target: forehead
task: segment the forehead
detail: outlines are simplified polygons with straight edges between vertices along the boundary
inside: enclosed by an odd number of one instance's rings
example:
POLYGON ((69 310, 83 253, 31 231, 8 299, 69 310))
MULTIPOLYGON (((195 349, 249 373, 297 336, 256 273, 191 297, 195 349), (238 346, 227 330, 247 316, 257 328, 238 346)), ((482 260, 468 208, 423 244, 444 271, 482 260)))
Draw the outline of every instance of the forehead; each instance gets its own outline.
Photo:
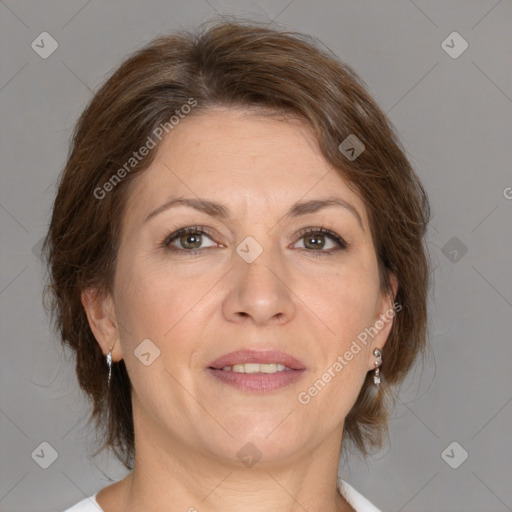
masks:
POLYGON ((350 202, 358 209, 365 224, 367 223, 364 205, 358 194, 326 160, 321 153, 313 132, 303 120, 265 116, 258 112, 234 109, 212 109, 184 119, 169 133, 156 150, 156 157, 149 168, 137 176, 130 195, 128 212, 137 214, 165 202, 170 195, 204 198, 229 204, 230 209, 240 214, 258 214, 269 211, 279 212, 300 200, 336 195, 350 202))

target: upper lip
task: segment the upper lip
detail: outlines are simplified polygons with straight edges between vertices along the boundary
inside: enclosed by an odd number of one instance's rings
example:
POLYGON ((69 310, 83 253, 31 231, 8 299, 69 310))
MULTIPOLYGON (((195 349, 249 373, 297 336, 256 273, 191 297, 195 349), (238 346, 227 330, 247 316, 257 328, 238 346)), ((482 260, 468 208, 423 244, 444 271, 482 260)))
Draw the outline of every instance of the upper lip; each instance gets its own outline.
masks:
POLYGON ((209 364, 210 368, 219 369, 237 364, 254 363, 264 364, 265 363, 270 363, 281 364, 289 368, 296 370, 300 370, 305 369, 305 365, 298 359, 288 354, 278 350, 254 350, 247 349, 231 352, 223 355, 209 364))

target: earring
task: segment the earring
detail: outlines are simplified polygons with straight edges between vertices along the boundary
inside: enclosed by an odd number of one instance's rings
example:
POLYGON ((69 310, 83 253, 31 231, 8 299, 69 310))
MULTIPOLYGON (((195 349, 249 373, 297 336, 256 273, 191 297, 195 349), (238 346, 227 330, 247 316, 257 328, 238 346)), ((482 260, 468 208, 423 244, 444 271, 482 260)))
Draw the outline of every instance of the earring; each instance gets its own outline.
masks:
POLYGON ((375 365, 374 384, 379 387, 381 380, 380 375, 380 371, 379 367, 380 367, 382 363, 381 350, 377 348, 375 348, 373 352, 374 356, 378 359, 375 361, 375 365))
POLYGON ((108 387, 110 387, 111 374, 112 364, 112 348, 113 348, 112 346, 109 350, 109 352, 106 357, 108 368, 109 373, 108 374, 108 387))

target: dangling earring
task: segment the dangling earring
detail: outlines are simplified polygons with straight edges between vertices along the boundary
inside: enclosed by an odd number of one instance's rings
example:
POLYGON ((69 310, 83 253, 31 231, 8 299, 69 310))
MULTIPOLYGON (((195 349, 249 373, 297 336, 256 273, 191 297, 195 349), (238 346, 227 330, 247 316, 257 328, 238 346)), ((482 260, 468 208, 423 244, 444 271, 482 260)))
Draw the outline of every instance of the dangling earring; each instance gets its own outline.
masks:
POLYGON ((373 352, 373 355, 378 359, 375 361, 375 365, 374 384, 379 387, 381 380, 380 375, 380 371, 379 367, 381 366, 382 362, 381 351, 379 348, 375 348, 373 352))
POLYGON ((112 348, 113 348, 112 346, 109 350, 109 352, 106 357, 108 368, 109 373, 108 374, 108 387, 110 387, 111 374, 112 366, 112 348))

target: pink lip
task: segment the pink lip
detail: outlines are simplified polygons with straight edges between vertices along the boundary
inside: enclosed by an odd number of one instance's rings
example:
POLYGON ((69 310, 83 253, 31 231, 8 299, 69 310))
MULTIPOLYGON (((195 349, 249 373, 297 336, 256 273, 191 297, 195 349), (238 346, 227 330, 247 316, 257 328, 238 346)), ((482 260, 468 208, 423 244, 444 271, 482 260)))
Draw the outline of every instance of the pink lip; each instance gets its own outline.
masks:
POLYGON ((287 354, 280 351, 270 350, 261 351, 247 350, 241 350, 224 355, 212 362, 207 369, 210 374, 224 383, 244 391, 263 392, 268 392, 277 390, 289 385, 301 378, 305 371, 305 367, 303 363, 297 359, 287 354), (248 374, 222 370, 222 367, 245 363, 272 363, 281 364, 291 369, 289 369, 271 374, 258 373, 248 374))
POLYGON ((264 363, 272 363, 281 364, 290 368, 293 370, 304 370, 305 366, 301 361, 286 353, 274 350, 262 350, 258 351, 246 349, 232 352, 224 355, 209 364, 209 367, 215 369, 221 369, 227 366, 231 366, 236 364, 255 363, 263 364, 264 363))

